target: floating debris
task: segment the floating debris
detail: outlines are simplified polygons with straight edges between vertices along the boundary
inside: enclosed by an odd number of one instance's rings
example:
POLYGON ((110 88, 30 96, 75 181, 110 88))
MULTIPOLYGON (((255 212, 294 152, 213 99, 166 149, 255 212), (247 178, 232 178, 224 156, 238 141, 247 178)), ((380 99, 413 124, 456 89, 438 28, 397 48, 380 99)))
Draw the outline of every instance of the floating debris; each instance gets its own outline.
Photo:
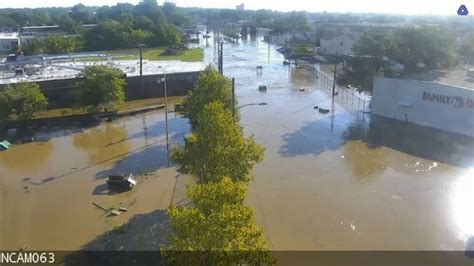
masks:
POLYGON ((117 210, 111 210, 110 213, 115 216, 118 216, 122 214, 123 213, 117 210))
POLYGON ((12 146, 12 145, 9 141, 5 140, 1 142, 0 143, 0 151, 7 150, 11 148, 12 146))
POLYGON ((329 113, 330 110, 329 109, 319 108, 319 113, 325 114, 329 113))

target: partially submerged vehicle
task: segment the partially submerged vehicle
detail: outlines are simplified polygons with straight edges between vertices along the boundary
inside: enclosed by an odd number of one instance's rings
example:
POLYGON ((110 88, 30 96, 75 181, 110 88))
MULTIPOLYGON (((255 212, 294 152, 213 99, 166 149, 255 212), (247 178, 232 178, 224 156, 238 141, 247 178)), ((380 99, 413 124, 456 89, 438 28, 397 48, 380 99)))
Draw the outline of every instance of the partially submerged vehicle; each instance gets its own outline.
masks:
POLYGON ((12 147, 12 145, 9 141, 5 140, 3 141, 1 141, 0 144, 0 151, 7 150, 12 147))
POLYGON ((133 176, 130 172, 129 176, 115 175, 109 175, 106 182, 109 188, 109 190, 118 190, 122 191, 131 190, 137 183, 137 181, 133 179, 133 176))

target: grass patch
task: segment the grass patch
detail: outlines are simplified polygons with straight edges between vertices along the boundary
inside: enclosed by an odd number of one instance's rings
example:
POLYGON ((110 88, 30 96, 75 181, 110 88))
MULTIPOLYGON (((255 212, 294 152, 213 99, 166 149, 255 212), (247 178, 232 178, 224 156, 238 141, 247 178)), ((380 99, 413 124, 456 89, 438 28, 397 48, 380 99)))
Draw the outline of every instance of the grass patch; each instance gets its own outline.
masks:
MULTIPOLYGON (((166 47, 157 47, 155 48, 147 48, 143 49, 143 58, 149 60, 179 60, 187 62, 199 61, 203 61, 204 57, 204 50, 201 48, 194 48, 183 51, 178 51, 178 55, 161 55, 166 49, 166 47)), ((139 58, 139 49, 129 49, 127 50, 118 50, 108 51, 112 56, 113 60, 135 60, 139 58)))
MULTIPOLYGON (((51 109, 36 114, 35 119, 49 118, 76 115, 86 114, 87 112, 86 108, 59 108, 55 109, 51 109)), ((130 110, 158 105, 166 103, 164 98, 152 98, 150 99, 137 100, 129 101, 125 102, 119 106, 117 111, 123 111, 130 110)), ((173 105, 182 103, 184 96, 174 96, 172 97, 168 97, 168 101, 169 107, 173 105)), ((172 110, 174 108, 168 108, 172 110)))
MULTIPOLYGON (((204 50, 201 48, 194 48, 183 51, 178 51, 178 55, 161 55, 166 49, 166 47, 157 47, 155 48, 145 48, 143 51, 143 59, 156 61, 163 60, 178 60, 186 62, 199 62, 204 60, 204 50)), ((139 49, 128 49, 126 50, 115 50, 107 51, 111 56, 113 61, 120 60, 139 60, 139 49)), ((107 61, 107 58, 86 58, 82 59, 77 59, 76 62, 98 62, 107 61)))

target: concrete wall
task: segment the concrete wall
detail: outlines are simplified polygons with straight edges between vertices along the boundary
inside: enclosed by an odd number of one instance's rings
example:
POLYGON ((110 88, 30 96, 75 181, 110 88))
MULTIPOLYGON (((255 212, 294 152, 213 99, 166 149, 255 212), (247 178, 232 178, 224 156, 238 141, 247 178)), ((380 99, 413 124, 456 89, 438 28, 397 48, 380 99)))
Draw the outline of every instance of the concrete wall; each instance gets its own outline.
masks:
POLYGON ((395 79, 380 77, 374 78, 374 87, 371 105, 373 114, 426 126, 468 136, 474 137, 474 90, 444 84, 420 81, 395 79))
MULTIPOLYGON (((68 107, 73 105, 81 91, 80 83, 80 79, 74 78, 73 79, 51 80, 35 82, 40 85, 40 87, 44 94, 48 97, 50 104, 50 108, 68 107)), ((163 75, 147 75, 142 77, 138 76, 127 77, 126 97, 126 101, 158 97, 164 97, 164 83, 158 84, 157 80, 163 77, 163 75)), ((166 75, 168 96, 181 96, 186 95, 188 91, 194 88, 196 82, 200 72, 187 72, 183 73, 174 73, 166 75)), ((5 86, 0 85, 0 89, 5 86)))

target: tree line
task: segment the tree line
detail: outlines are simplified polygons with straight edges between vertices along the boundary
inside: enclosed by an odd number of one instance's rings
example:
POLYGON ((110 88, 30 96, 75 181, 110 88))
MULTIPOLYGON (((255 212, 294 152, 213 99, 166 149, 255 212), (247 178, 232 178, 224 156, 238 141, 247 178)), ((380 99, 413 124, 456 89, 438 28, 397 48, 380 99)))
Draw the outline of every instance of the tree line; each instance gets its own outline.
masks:
POLYGON ((132 48, 141 43, 151 46, 174 45, 181 44, 183 36, 177 27, 189 23, 186 17, 174 3, 166 2, 160 7, 155 0, 142 0, 138 5, 120 3, 114 6, 90 7, 78 4, 70 9, 58 8, 15 10, 0 10, 0 27, 19 27, 31 25, 58 25, 68 36, 53 35, 48 38, 22 42, 22 48, 25 54, 33 54, 42 52, 57 53, 72 52, 86 50, 108 50, 132 48), (97 24, 92 27, 84 27, 88 24, 97 24))
POLYGON ((364 90, 372 91, 372 85, 373 75, 377 73, 382 73, 386 76, 393 77, 410 73, 418 73, 425 72, 437 69, 444 69, 453 67, 459 64, 474 62, 474 35, 468 36, 465 40, 460 43, 457 42, 457 37, 454 32, 447 32, 445 29, 437 27, 408 27, 386 31, 377 31, 373 30, 364 32, 361 37, 353 46, 353 56, 344 58, 349 67, 346 70, 342 78, 344 82, 352 84, 364 90))

